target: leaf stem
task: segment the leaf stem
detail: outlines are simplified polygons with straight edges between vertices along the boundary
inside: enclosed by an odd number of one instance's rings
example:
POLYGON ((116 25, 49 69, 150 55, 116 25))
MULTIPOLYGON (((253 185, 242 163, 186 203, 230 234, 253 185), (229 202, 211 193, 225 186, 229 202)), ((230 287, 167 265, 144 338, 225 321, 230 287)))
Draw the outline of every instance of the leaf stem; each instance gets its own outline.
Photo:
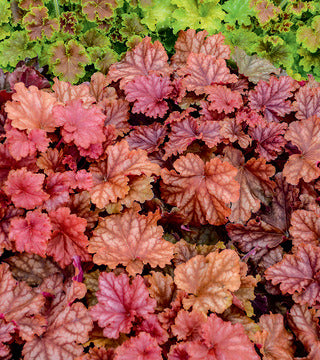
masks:
POLYGON ((53 0, 54 7, 55 9, 56 17, 59 17, 60 15, 59 7, 59 3, 58 0, 53 0))

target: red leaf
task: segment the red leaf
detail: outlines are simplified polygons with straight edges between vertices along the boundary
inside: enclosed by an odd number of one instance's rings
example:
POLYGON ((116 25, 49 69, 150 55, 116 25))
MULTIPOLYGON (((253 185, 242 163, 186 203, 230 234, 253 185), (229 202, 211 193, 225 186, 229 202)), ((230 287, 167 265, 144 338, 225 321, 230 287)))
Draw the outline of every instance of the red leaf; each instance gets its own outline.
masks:
POLYGON ((16 207, 22 207, 26 209, 32 209, 40 205, 49 198, 49 195, 45 193, 42 189, 43 182, 46 175, 40 174, 36 174, 26 170, 26 167, 18 170, 11 170, 6 181, 4 186, 4 190, 7 195, 11 196, 12 201, 16 207))
POLYGON ((48 215, 40 212, 39 210, 27 212, 25 219, 19 218, 15 218, 11 220, 9 238, 15 242, 16 248, 19 252, 27 251, 25 252, 30 253, 41 255, 39 256, 45 257, 48 239, 50 238, 51 234, 51 224, 48 215))
POLYGON ((154 74, 151 74, 147 76, 138 76, 133 80, 125 85, 126 100, 133 102, 135 101, 132 111, 134 113, 138 113, 140 112, 150 117, 154 117, 155 118, 160 117, 164 117, 168 109, 168 105, 163 99, 168 98, 173 88, 170 84, 170 77, 165 77, 163 78, 154 74))
MULTIPOLYGON (((98 322, 99 326, 103 328, 103 333, 105 337, 114 338, 118 338, 120 332, 125 333, 129 333, 132 327, 132 323, 137 316, 145 318, 154 311, 156 305, 156 301, 150 298, 142 277, 138 275, 129 285, 129 277, 123 273, 117 277, 111 271, 110 273, 102 272, 99 278, 99 290, 96 294, 98 300, 98 304, 92 307, 90 311, 92 318, 98 322)), ((156 340, 151 339, 156 345, 156 340)))
POLYGON ((63 268, 72 263, 73 256, 76 255, 80 256, 82 261, 90 261, 91 257, 88 252, 87 247, 89 243, 87 237, 84 233, 87 224, 86 220, 70 213, 70 208, 62 207, 49 213, 53 232, 51 238, 48 243, 47 250, 47 254, 53 257, 56 262, 63 268))

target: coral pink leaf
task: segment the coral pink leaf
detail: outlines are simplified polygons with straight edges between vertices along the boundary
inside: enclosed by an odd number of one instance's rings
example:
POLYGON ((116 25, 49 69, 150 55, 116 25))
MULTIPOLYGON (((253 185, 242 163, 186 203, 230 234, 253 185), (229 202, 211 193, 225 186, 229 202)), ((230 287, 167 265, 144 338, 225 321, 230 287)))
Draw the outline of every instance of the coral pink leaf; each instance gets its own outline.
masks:
POLYGON ((157 343, 158 342, 147 333, 142 332, 136 337, 134 337, 128 340, 116 349, 116 355, 115 360, 161 360, 163 359, 161 355, 161 349, 157 343))
POLYGON ((296 118, 301 120, 305 120, 311 117, 316 116, 320 119, 320 87, 314 88, 307 86, 303 86, 298 91, 295 96, 295 100, 292 105, 294 110, 297 111, 296 118))
POLYGON ((177 336, 178 340, 192 341, 201 339, 201 330, 203 325, 206 321, 206 316, 202 313, 198 311, 194 310, 192 312, 188 312, 182 309, 179 312, 175 320, 175 324, 171 328, 173 335, 177 336))
POLYGON ((175 170, 161 169, 161 176, 163 181, 161 189, 163 198, 170 204, 178 207, 185 218, 186 223, 191 221, 195 223, 221 225, 226 223, 226 217, 230 215, 231 209, 225 204, 239 199, 239 183, 234 179, 237 174, 237 170, 230 164, 222 161, 216 157, 206 163, 197 155, 189 153, 175 161, 174 166, 175 170))
POLYGON ((209 95, 207 99, 210 101, 210 105, 209 110, 216 110, 220 113, 224 112, 226 114, 232 113, 236 109, 241 107, 243 103, 241 95, 238 91, 233 91, 225 86, 219 85, 215 85, 210 87, 207 92, 209 95))
POLYGON ((26 133, 22 131, 20 131, 14 128, 11 129, 6 132, 6 143, 8 147, 10 153, 13 158, 18 161, 25 157, 34 155, 36 152, 36 148, 33 142, 30 141, 26 133))
POLYGON ((309 244, 302 244, 293 255, 285 255, 282 261, 274 265, 266 270, 265 275, 268 280, 271 280, 274 285, 280 284, 280 288, 283 294, 287 293, 294 294, 293 299, 298 303, 303 304, 307 304, 310 306, 320 302, 320 287, 318 279, 320 268, 320 248, 309 244))
POLYGON ((3 359, 9 359, 10 353, 10 349, 7 345, 3 344, 10 341, 12 337, 11 332, 12 334, 15 330, 16 326, 11 322, 10 323, 6 323, 4 319, 0 319, 0 357, 3 359))
POLYGON ((87 247, 89 243, 87 237, 84 233, 86 228, 87 222, 86 220, 70 213, 70 208, 62 207, 49 213, 53 232, 51 238, 48 243, 47 250, 47 254, 53 257, 56 262, 63 268, 72 263, 73 256, 76 255, 80 256, 82 261, 90 261, 91 257, 87 251, 87 247))
POLYGON ((161 226, 156 225, 157 221, 160 217, 158 213, 154 214, 150 213, 146 216, 138 214, 134 209, 123 214, 109 216, 99 223, 98 227, 94 231, 93 236, 90 240, 89 251, 95 254, 93 260, 97 265, 105 264, 114 269, 118 264, 122 264, 126 267, 129 274, 142 273, 143 265, 148 263, 153 267, 159 266, 163 267, 169 263, 172 258, 174 245, 162 238, 163 234, 163 230, 161 226))
POLYGON ((61 131, 64 141, 68 143, 73 142, 78 146, 87 149, 92 144, 100 143, 104 141, 105 137, 103 132, 103 128, 105 117, 100 108, 94 105, 89 108, 84 108, 81 100, 71 100, 66 106, 56 105, 53 110, 53 116, 58 124, 63 127, 61 131))
POLYGON ((43 213, 42 214, 39 210, 27 212, 25 219, 21 218, 15 218, 11 220, 9 238, 15 242, 16 249, 20 252, 24 251, 29 253, 37 254, 45 258, 47 243, 51 235, 51 225, 50 220, 47 214, 43 213))
POLYGON ((262 111, 266 119, 270 122, 277 119, 275 115, 283 116, 291 112, 292 110, 290 101, 286 101, 286 99, 292 96, 292 92, 296 89, 297 83, 293 79, 288 76, 281 76, 279 79, 273 75, 268 82, 260 80, 255 89, 250 91, 249 96, 250 105, 252 109, 258 111, 262 111))
POLYGON ((111 65, 107 77, 107 81, 116 81, 121 79, 120 86, 122 88, 130 81, 134 80, 138 76, 143 75, 147 76, 152 72, 160 75, 165 76, 170 74, 170 69, 168 63, 168 57, 164 48, 160 42, 156 41, 152 45, 150 37, 145 37, 133 50, 129 51, 121 62, 111 65))
POLYGON ((207 321, 203 326, 202 334, 205 344, 211 352, 213 352, 217 360, 259 360, 260 358, 255 351, 253 343, 251 343, 245 332, 243 325, 224 321, 215 314, 211 314, 207 321))
POLYGON ((317 166, 320 156, 320 119, 315 116, 306 120, 296 121, 291 123, 285 135, 285 139, 291 142, 298 147, 302 154, 295 154, 290 156, 283 169, 283 174, 286 178, 287 182, 296 186, 301 178, 306 182, 312 181, 320 176, 320 170, 317 166))
POLYGON ((23 168, 16 170, 11 170, 6 181, 4 186, 4 190, 7 195, 11 196, 12 201, 16 207, 22 207, 26 209, 32 209, 40 205, 49 198, 49 195, 45 193, 42 189, 43 182, 46 175, 40 174, 36 174, 25 169, 27 168, 23 168))
POLYGON ((99 303, 92 307, 90 311, 91 317, 98 322, 99 326, 103 329, 103 333, 105 337, 114 338, 118 338, 120 333, 129 333, 132 327, 132 323, 137 316, 145 318, 154 311, 156 305, 156 301, 150 298, 148 291, 141 276, 136 276, 130 285, 128 275, 122 274, 117 277, 111 271, 110 273, 102 272, 99 278, 99 290, 96 294, 99 303))
POLYGON ((170 80, 168 76, 163 78, 154 74, 151 74, 147 76, 139 76, 125 85, 126 100, 130 102, 135 102, 131 112, 136 113, 140 112, 150 117, 156 118, 159 117, 164 117, 168 109, 168 105, 164 99, 168 98, 173 88, 170 84, 170 80))
POLYGON ((204 93, 206 93, 208 88, 212 85, 220 83, 232 83, 237 81, 237 76, 233 74, 230 74, 229 68, 226 65, 226 61, 223 59, 216 59, 212 55, 198 54, 191 53, 188 58, 187 66, 178 71, 179 75, 183 76, 186 75, 184 80, 187 91, 194 91, 198 95, 204 93))
POLYGON ((8 118, 12 121, 12 126, 21 130, 41 129, 47 132, 53 132, 58 125, 52 116, 52 112, 53 106, 57 103, 57 99, 51 94, 43 90, 39 90, 36 86, 31 86, 27 89, 23 83, 17 83, 13 88, 17 91, 12 96, 12 102, 8 101, 5 106, 5 109, 8 114, 8 118))

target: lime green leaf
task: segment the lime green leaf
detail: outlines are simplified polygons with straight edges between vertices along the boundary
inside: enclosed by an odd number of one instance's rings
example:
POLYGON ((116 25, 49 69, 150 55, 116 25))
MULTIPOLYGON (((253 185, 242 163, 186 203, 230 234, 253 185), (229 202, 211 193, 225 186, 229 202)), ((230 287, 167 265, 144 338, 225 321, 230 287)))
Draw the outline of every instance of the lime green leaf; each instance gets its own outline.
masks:
POLYGON ((126 38, 130 38, 131 36, 138 35, 142 36, 148 34, 148 31, 145 26, 142 25, 139 17, 136 13, 133 13, 129 14, 125 14, 121 17, 123 18, 122 22, 122 26, 124 26, 119 30, 120 34, 126 38))
POLYGON ((102 34, 97 28, 91 28, 91 29, 87 31, 80 37, 80 41, 83 46, 89 51, 88 47, 89 48, 98 47, 102 49, 109 46, 110 42, 107 36, 102 34))
POLYGON ((221 28, 221 21, 224 20, 225 15, 226 15, 219 4, 219 0, 206 1, 190 0, 172 0, 172 3, 178 6, 178 9, 174 11, 172 15, 175 20, 173 23, 173 28, 174 32, 178 32, 180 29, 184 30, 187 28, 192 28, 196 29, 201 28, 206 29, 211 35, 221 28))
POLYGON ((10 36, 10 35, 12 31, 12 29, 10 25, 8 24, 2 24, 0 27, 0 40, 2 40, 9 36, 10 36))
POLYGON ((108 72, 110 66, 114 63, 118 61, 118 55, 116 52, 109 48, 103 48, 105 49, 97 48, 92 48, 89 52, 91 59, 92 62, 97 70, 105 74, 108 72))
POLYGON ((320 15, 313 18, 312 22, 310 27, 307 26, 303 26, 297 30, 297 41, 302 44, 302 46, 311 52, 316 52, 320 47, 320 15))
POLYGON ((11 16, 10 6, 10 2, 6 0, 0 0, 0 24, 4 23, 8 23, 11 16))
POLYGON ((255 52, 257 44, 260 39, 260 37, 253 32, 247 30, 241 29, 236 29, 232 31, 228 31, 223 29, 222 32, 225 36, 225 43, 229 45, 230 45, 231 50, 233 50, 235 46, 239 46, 249 55, 255 52))
POLYGON ((48 39, 52 37, 53 33, 59 29, 59 23, 57 19, 48 19, 48 11, 46 7, 37 8, 33 8, 24 16, 23 20, 23 24, 28 31, 28 35, 30 40, 32 41, 43 38, 44 36, 48 39))
POLYGON ((313 71, 318 76, 318 80, 319 82, 320 72, 320 50, 319 50, 315 53, 313 53, 305 49, 301 48, 298 52, 301 57, 299 64, 302 66, 306 73, 310 73, 313 71))
POLYGON ((74 40, 70 40, 66 45, 61 41, 57 42, 50 47, 50 53, 51 55, 49 60, 51 65, 53 69, 53 73, 58 76, 61 76, 60 80, 68 81, 74 83, 79 79, 85 74, 84 66, 89 63, 89 58, 83 46, 74 40))
POLYGON ((27 35, 26 31, 16 31, 11 34, 10 38, 6 39, 0 43, 0 67, 4 69, 9 65, 15 67, 18 62, 28 57, 32 58, 40 55, 41 51, 41 45, 34 42, 30 42, 27 35))
POLYGON ((143 5, 140 2, 140 7, 142 7, 143 15, 143 19, 142 17, 141 23, 146 25, 151 31, 159 30, 171 27, 172 21, 172 13, 177 7, 172 4, 170 0, 165 0, 161 1, 155 1, 151 6, 143 5))
POLYGON ((222 9, 226 11, 227 13, 224 20, 227 23, 234 24, 234 26, 237 22, 239 24, 250 25, 251 22, 250 17, 255 15, 255 11, 251 8, 249 4, 250 0, 229 0, 222 5, 222 9))

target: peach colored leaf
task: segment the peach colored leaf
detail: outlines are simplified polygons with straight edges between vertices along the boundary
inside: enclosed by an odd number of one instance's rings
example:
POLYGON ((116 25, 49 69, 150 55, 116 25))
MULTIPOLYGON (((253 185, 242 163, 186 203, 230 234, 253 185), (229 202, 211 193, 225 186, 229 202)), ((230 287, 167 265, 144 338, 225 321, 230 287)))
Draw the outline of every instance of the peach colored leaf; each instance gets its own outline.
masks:
POLYGON ((185 76, 184 83, 188 91, 194 91, 198 95, 202 94, 207 92, 211 85, 222 83, 228 84, 236 82, 238 78, 235 74, 230 74, 230 70, 226 65, 226 61, 223 59, 216 59, 213 55, 197 54, 191 53, 188 58, 187 62, 187 66, 177 71, 180 76, 185 76))
POLYGON ((148 291, 141 276, 136 276, 130 285, 129 278, 126 274, 122 274, 116 277, 113 272, 108 273, 102 272, 99 278, 99 290, 96 294, 98 299, 98 303, 90 309, 90 313, 93 320, 98 321, 99 326, 103 329, 103 336, 111 338, 118 338, 120 333, 130 333, 132 326, 132 322, 138 317, 147 318, 149 314, 154 312, 156 301, 150 298, 148 291))
POLYGON ((160 171, 160 167, 157 164, 150 162, 145 151, 140 149, 130 151, 128 143, 124 140, 114 145, 110 146, 106 149, 106 154, 107 158, 103 161, 99 163, 90 165, 90 171, 93 177, 94 187, 90 190, 91 200, 98 208, 103 208, 111 202, 116 202, 120 199, 123 199, 128 193, 130 189, 128 185, 129 180, 128 175, 142 175, 151 176, 152 174, 159 175, 160 171))
POLYGON ((44 174, 36 174, 27 170, 24 166, 24 168, 16 170, 11 170, 5 183, 3 188, 6 194, 10 196, 12 201, 16 207, 22 207, 29 210, 41 205, 46 199, 48 201, 49 195, 45 193, 42 189, 43 183, 45 176, 44 174))
POLYGON ((208 36, 208 32, 205 30, 197 32, 193 29, 189 29, 185 31, 181 30, 179 33, 177 41, 175 43, 175 54, 172 56, 171 61, 174 65, 180 67, 186 64, 188 57, 191 53, 199 54, 200 53, 222 59, 228 59, 230 55, 230 47, 224 44, 225 37, 221 33, 208 36))
POLYGON ((16 251, 37 254, 43 257, 45 257, 48 239, 50 238, 51 234, 51 229, 52 227, 48 215, 37 210, 35 211, 29 211, 24 219, 22 218, 15 218, 11 220, 10 227, 9 239, 15 241, 16 251))
POLYGON ((70 213, 70 209, 65 207, 61 207, 56 210, 49 213, 52 226, 52 235, 47 246, 47 255, 52 256, 57 263, 63 268, 72 263, 74 254, 80 256, 82 261, 90 261, 91 257, 88 252, 87 247, 89 243, 87 237, 84 233, 86 228, 87 222, 86 220, 70 213))
POLYGON ((295 347, 293 342, 294 338, 292 334, 287 331, 284 326, 284 320, 282 314, 264 314, 259 319, 259 323, 261 331, 258 331, 255 335, 255 341, 260 351, 263 355, 263 360, 274 360, 278 359, 285 360, 292 360, 294 355, 295 347))
POLYGON ((91 80, 89 85, 90 95, 94 97, 98 103, 105 98, 106 98, 110 101, 116 100, 118 98, 115 89, 112 87, 108 87, 109 83, 107 80, 106 75, 100 72, 96 72, 91 76, 91 80))
POLYGON ((226 114, 232 113, 237 109, 241 107, 243 103, 241 94, 237 91, 233 91, 225 86, 219 85, 215 85, 210 87, 207 91, 208 96, 207 98, 210 102, 209 109, 218 111, 220 113, 224 112, 226 114))
POLYGON ((260 358, 257 354, 254 348, 254 344, 249 339, 245 332, 243 325, 239 324, 233 324, 228 321, 224 321, 215 314, 211 314, 207 321, 202 328, 202 336, 205 344, 208 349, 208 355, 213 353, 216 357, 211 360, 217 359, 218 360, 259 360, 260 358))
POLYGON ((158 344, 156 340, 147 333, 146 332, 142 332, 137 336, 129 339, 116 349, 116 355, 115 360, 161 360, 163 359, 161 355, 162 351, 158 344))
POLYGON ((69 306, 66 304, 59 312, 55 312, 49 316, 47 331, 41 337, 37 337, 25 344, 22 352, 25 360, 72 360, 83 353, 83 347, 79 344, 86 342, 89 338, 88 334, 92 327, 92 321, 88 311, 84 305, 78 302, 69 306))
POLYGON ((87 16, 88 20, 95 22, 96 18, 101 21, 108 18, 112 17, 113 13, 113 8, 114 10, 117 6, 117 1, 115 0, 82 0, 82 10, 87 16))
POLYGON ((44 37, 48 38, 48 39, 52 37, 54 33, 59 30, 59 23, 57 19, 50 19, 48 16, 48 9, 44 6, 40 7, 33 7, 23 18, 22 22, 24 26, 28 31, 28 36, 31 41, 40 40, 44 37))
POLYGON ((39 90, 36 86, 31 86, 27 89, 23 83, 18 83, 14 85, 15 92, 12 96, 12 101, 6 101, 5 110, 8 114, 8 117, 11 121, 12 126, 21 130, 41 129, 47 132, 53 132, 58 125, 55 122, 52 116, 52 110, 54 105, 57 104, 57 99, 51 94, 43 90, 39 90))
POLYGON ((84 68, 90 61, 84 47, 74 39, 72 39, 65 43, 61 41, 56 41, 50 48, 50 57, 49 61, 52 66, 55 75, 59 75, 63 80, 68 81, 72 83, 75 82, 85 74, 85 70, 84 68))
POLYGON ((296 89, 297 85, 295 80, 288 76, 281 76, 279 79, 273 75, 268 82, 264 81, 259 81, 259 82, 255 89, 250 91, 249 94, 250 107, 254 110, 258 111, 262 111, 265 117, 268 122, 274 121, 278 121, 276 115, 280 116, 284 116, 292 111, 291 102, 285 100, 292 96, 292 92, 296 89))
POLYGON ((93 258, 94 263, 99 265, 104 264, 113 269, 119 264, 125 265, 127 270, 130 275, 142 272, 144 264, 149 263, 152 268, 158 266, 163 267, 170 262, 173 256, 173 251, 174 245, 162 238, 163 234, 163 230, 161 226, 155 225, 161 216, 157 213, 150 213, 146 216, 138 214, 135 209, 133 209, 125 213, 117 215, 111 215, 100 222, 95 230, 90 240, 89 249, 89 253, 96 253, 93 258))
POLYGON ((307 304, 310 306, 320 302, 320 286, 318 280, 318 276, 320 268, 320 248, 309 244, 302 244, 293 255, 286 254, 281 262, 274 265, 266 270, 265 275, 267 280, 271 280, 273 285, 280 284, 280 289, 283 294, 293 294, 294 301, 300 304, 307 304))
POLYGON ((124 88, 125 84, 133 80, 138 76, 144 75, 147 76, 152 72, 164 76, 170 75, 170 69, 168 63, 168 57, 162 44, 158 41, 155 41, 152 45, 150 37, 145 37, 133 50, 127 52, 124 59, 118 63, 111 65, 107 77, 107 81, 117 81, 121 78, 120 84, 120 88, 124 88))
POLYGON ((266 81, 270 79, 271 74, 280 75, 280 69, 275 68, 272 63, 265 59, 260 58, 256 55, 251 56, 247 55, 245 51, 235 46, 234 51, 232 58, 236 63, 238 67, 239 74, 246 76, 250 81, 256 84, 261 80, 266 81))
POLYGON ((201 335, 202 325, 204 325, 207 319, 205 315, 201 312, 194 310, 192 312, 188 312, 183 309, 179 311, 175 320, 175 324, 170 328, 174 336, 177 336, 178 340, 192 341, 201 339, 201 335))
POLYGON ((14 159, 18 161, 25 157, 29 156, 33 156, 36 152, 36 148, 34 143, 33 142, 29 140, 27 135, 24 131, 20 131, 14 128, 10 129, 12 130, 6 131, 6 142, 5 142, 8 147, 10 154, 14 159))
POLYGON ((243 222, 248 220, 251 216, 251 212, 256 213, 260 208, 260 202, 267 203, 267 199, 272 193, 273 188, 275 187, 275 183, 270 179, 275 173, 275 168, 271 165, 266 163, 264 159, 260 158, 258 159, 252 158, 246 163, 241 151, 230 147, 228 147, 223 151, 226 158, 238 171, 236 178, 240 185, 240 195, 239 200, 231 204, 231 214, 228 219, 233 222, 243 222))
POLYGON ((11 273, 9 270, 9 265, 3 262, 0 266, 0 312, 5 320, 8 322, 14 321, 19 331, 19 335, 25 340, 30 341, 35 334, 41 335, 45 329, 44 328, 43 317, 40 316, 40 311, 45 302, 45 298, 40 294, 38 294, 24 282, 18 282, 13 278, 11 273))
POLYGON ((227 249, 220 252, 217 251, 210 253, 206 256, 198 255, 192 258, 184 264, 178 265, 175 270, 175 275, 174 280, 178 288, 190 294, 183 302, 184 308, 189 309, 192 305, 192 309, 200 311, 206 314, 208 310, 219 313, 221 313, 229 307, 232 303, 232 292, 238 290, 241 284, 240 277, 240 259, 235 251, 227 249))
POLYGON ((289 324, 290 328, 297 337, 299 341, 303 344, 306 350, 309 354, 308 359, 313 360, 319 360, 320 349, 319 326, 319 319, 320 313, 313 308, 309 309, 307 305, 294 304, 291 309, 289 315, 289 324))
POLYGON ((244 133, 241 124, 238 124, 236 119, 234 118, 226 118, 225 120, 221 121, 221 125, 220 132, 221 137, 225 138, 231 141, 231 142, 235 142, 238 141, 239 146, 242 148, 246 148, 251 144, 251 140, 250 136, 244 133))
POLYGON ((308 87, 307 85, 300 88, 299 90, 295 95, 295 100, 292 105, 294 111, 297 111, 296 118, 301 120, 305 120, 311 117, 316 116, 320 119, 320 87, 314 88, 308 87))
POLYGON ((126 96, 126 100, 130 102, 134 102, 134 105, 131 111, 137 113, 141 112, 147 116, 155 118, 159 117, 163 118, 169 109, 168 105, 164 99, 168 98, 173 89, 171 85, 170 79, 168 76, 164 77, 157 76, 156 74, 151 74, 147 76, 136 76, 135 79, 126 84, 124 88, 126 96))
POLYGON ((191 222, 203 224, 209 223, 213 225, 221 225, 226 223, 226 217, 230 215, 231 209, 225 204, 239 199, 239 183, 234 179, 237 174, 237 170, 232 165, 217 158, 212 159, 206 163, 197 155, 189 153, 175 161, 174 166, 175 170, 161 169, 161 175, 163 182, 161 188, 163 199, 170 204, 178 207, 185 218, 186 223, 191 222))
POLYGON ((126 137, 126 141, 127 141, 129 145, 131 150, 139 148, 145 150, 149 153, 159 150, 159 147, 162 143, 167 133, 166 128, 162 124, 154 123, 150 125, 144 125, 133 127, 133 129, 130 133, 130 135, 126 137))
POLYGON ((304 243, 311 244, 315 246, 319 246, 320 232, 320 215, 313 211, 301 210, 297 210, 292 213, 291 220, 291 226, 289 230, 293 238, 293 245, 298 248, 300 244, 304 243))
POLYGON ((105 98, 99 102, 97 106, 101 108, 103 113, 106 117, 104 123, 105 127, 109 125, 113 125, 117 130, 121 136, 125 133, 129 131, 130 127, 128 122, 129 116, 129 103, 125 100, 120 99, 118 100, 110 100, 105 98))
POLYGON ((156 310, 162 310, 167 307, 169 307, 170 303, 172 300, 175 286, 172 277, 168 274, 165 275, 160 272, 156 271, 151 271, 150 275, 143 276, 147 283, 149 292, 151 297, 157 301, 157 305, 156 310))
POLYGON ((84 83, 79 85, 73 85, 68 82, 62 81, 56 77, 53 79, 54 83, 52 89, 54 92, 54 94, 58 101, 65 104, 72 100, 78 100, 76 99, 82 100, 82 106, 85 108, 89 108, 91 104, 95 103, 95 99, 90 93, 90 89, 88 85, 84 83))
POLYGON ((301 152, 300 154, 291 155, 285 165, 283 170, 283 174, 286 178, 287 182, 296 186, 301 178, 306 182, 310 182, 320 176, 320 170, 317 166, 320 156, 320 119, 315 116, 306 120, 296 121, 291 123, 285 135, 285 139, 291 142, 298 147, 301 152))
POLYGON ((56 105, 53 110, 53 116, 56 122, 62 127, 61 132, 63 138, 66 143, 74 142, 78 146, 85 149, 88 149, 90 145, 101 143, 105 140, 105 136, 103 132, 103 127, 105 116, 102 112, 101 109, 94 105, 89 108, 83 107, 81 99, 77 99, 68 102, 68 104, 64 106, 60 105, 56 105))

